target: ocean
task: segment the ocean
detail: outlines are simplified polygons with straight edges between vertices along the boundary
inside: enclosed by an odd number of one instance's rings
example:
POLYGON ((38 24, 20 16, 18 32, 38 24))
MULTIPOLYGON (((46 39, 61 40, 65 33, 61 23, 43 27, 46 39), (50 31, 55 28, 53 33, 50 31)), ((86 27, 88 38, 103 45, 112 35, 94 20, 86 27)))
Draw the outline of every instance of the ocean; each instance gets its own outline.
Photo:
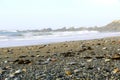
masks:
POLYGON ((53 43, 60 42, 69 41, 84 40, 97 39, 101 38, 110 37, 119 36, 120 34, 120 32, 106 32, 90 31, 85 30, 83 31, 72 31, 56 32, 33 32, 29 31, 31 32, 28 31, 24 32, 20 31, 22 32, 16 31, 0 31, 0 45, 1 49, 3 47, 9 47, 22 46, 35 45, 44 44, 53 43))

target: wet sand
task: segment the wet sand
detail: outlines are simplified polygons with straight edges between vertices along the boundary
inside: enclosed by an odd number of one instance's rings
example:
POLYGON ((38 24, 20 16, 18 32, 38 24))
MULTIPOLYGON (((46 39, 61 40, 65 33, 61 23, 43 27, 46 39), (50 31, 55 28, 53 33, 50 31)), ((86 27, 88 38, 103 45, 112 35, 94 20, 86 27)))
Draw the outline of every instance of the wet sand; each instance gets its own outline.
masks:
POLYGON ((99 39, 91 40, 75 41, 56 43, 42 45, 26 46, 18 47, 0 48, 0 80, 47 80, 119 80, 120 78, 120 37, 112 37, 108 38, 99 39))

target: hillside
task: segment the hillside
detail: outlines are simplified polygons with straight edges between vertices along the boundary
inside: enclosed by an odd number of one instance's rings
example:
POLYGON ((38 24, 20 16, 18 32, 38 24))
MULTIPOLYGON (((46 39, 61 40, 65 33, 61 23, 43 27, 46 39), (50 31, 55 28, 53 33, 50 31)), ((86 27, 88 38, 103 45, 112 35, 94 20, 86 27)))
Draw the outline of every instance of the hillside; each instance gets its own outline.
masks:
POLYGON ((104 26, 99 28, 98 30, 101 31, 111 31, 109 32, 113 31, 111 32, 116 32, 120 31, 120 20, 115 20, 110 23, 104 26))

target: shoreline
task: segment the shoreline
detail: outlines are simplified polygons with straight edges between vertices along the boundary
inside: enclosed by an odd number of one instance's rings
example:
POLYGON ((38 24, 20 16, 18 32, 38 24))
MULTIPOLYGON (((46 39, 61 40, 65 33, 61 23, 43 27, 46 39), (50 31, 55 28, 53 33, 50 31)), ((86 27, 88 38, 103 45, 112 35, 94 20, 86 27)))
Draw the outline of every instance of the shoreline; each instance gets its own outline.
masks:
POLYGON ((0 79, 4 79, 8 78, 9 80, 13 80, 16 78, 20 79, 21 80, 47 80, 45 79, 54 80, 78 80, 82 79, 89 80, 106 80, 106 79, 110 80, 110 79, 114 80, 119 79, 120 71, 120 45, 119 47, 120 41, 120 37, 110 37, 106 38, 99 39, 87 40, 71 41, 56 43, 40 45, 25 46, 15 47, 4 48, 0 48, 0 62, 1 60, 0 67, 0 73, 3 77, 0 79))
POLYGON ((9 46, 7 47, 8 46, 2 47, 0 47, 0 49, 3 48, 11 48, 20 47, 24 47, 37 46, 43 45, 54 44, 66 43, 67 41, 67 43, 72 42, 87 41, 94 40, 104 39, 113 38, 119 38, 120 36, 113 36, 111 37, 99 38, 97 38, 93 39, 95 38, 91 39, 87 39, 83 40, 85 39, 81 40, 71 40, 65 41, 53 42, 45 43, 33 44, 29 45, 31 44, 17 46, 9 46))

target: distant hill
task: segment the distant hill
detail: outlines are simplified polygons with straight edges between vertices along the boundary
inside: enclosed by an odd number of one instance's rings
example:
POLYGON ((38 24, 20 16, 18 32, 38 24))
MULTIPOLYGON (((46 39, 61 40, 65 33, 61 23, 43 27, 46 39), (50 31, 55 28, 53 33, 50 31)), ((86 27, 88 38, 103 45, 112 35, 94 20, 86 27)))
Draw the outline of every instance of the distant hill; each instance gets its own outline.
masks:
POLYGON ((95 30, 93 31, 107 32, 120 32, 120 20, 115 20, 110 23, 104 26, 100 27, 94 26, 96 27, 82 27, 76 28, 73 26, 68 28, 64 27, 54 30, 50 28, 46 28, 39 30, 29 30, 19 31, 18 29, 18 32, 45 32, 56 31, 54 32, 59 31, 80 31, 87 30, 91 31, 95 30))
POLYGON ((115 20, 110 23, 104 26, 99 28, 98 31, 107 31, 112 32, 110 31, 115 32, 116 32, 120 31, 120 20, 115 20))

